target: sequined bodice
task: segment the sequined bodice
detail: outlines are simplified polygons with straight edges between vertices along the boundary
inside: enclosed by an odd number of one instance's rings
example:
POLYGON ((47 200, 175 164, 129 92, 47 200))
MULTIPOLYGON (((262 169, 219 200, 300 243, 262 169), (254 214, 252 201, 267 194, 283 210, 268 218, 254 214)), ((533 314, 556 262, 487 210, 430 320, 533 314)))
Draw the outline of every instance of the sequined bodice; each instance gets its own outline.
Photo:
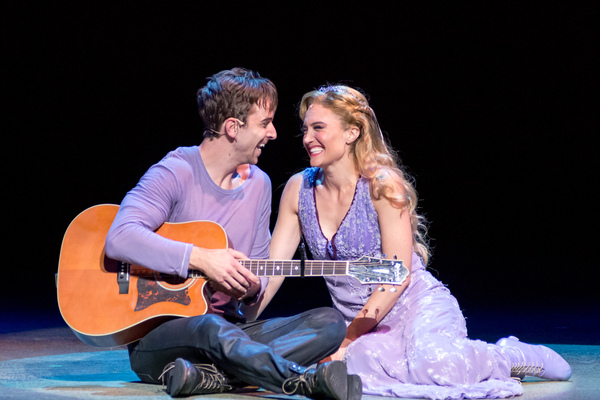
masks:
MULTIPOLYGON (((330 240, 326 238, 321 229, 315 197, 315 185, 319 168, 309 168, 304 171, 304 176, 299 198, 299 213, 303 234, 314 259, 347 260, 354 260, 364 256, 381 257, 381 237, 378 222, 378 216, 371 200, 368 181, 364 179, 359 179, 356 186, 353 200, 347 213, 336 232, 330 240)), ((377 285, 363 285, 356 278, 349 276, 339 276, 335 277, 325 277, 332 299, 335 308, 344 314, 347 321, 351 321, 367 300, 377 285)))
POLYGON ((364 255, 377 257, 381 256, 381 238, 376 211, 371 200, 368 181, 364 179, 359 179, 355 191, 353 200, 347 213, 334 236, 328 241, 321 229, 315 198, 315 182, 319 168, 309 168, 304 171, 304 178, 299 199, 299 212, 304 236, 315 259, 350 260, 357 259, 364 255))

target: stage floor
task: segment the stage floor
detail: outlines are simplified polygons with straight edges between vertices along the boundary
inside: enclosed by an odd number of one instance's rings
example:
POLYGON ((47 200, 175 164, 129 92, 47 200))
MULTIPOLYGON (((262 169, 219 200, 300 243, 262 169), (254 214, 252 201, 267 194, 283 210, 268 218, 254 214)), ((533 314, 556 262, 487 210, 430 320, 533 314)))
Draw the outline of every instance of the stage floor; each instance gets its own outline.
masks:
MULTIPOLYGON (((105 349, 91 347, 80 342, 63 322, 53 316, 45 318, 40 315, 31 315, 28 319, 21 314, 18 320, 4 315, 0 335, 0 397, 10 399, 129 399, 145 400, 170 398, 161 386, 141 383, 137 377, 129 368, 127 353, 124 347, 105 349)), ((548 382, 529 378, 523 382, 524 394, 520 399, 528 400, 539 399, 600 399, 600 345, 576 343, 545 343, 562 355, 572 366, 573 376, 568 382, 548 382)), ((196 396, 196 398, 240 399, 263 398, 280 399, 303 398, 299 396, 287 396, 261 391, 247 391, 243 392, 204 396, 196 396)), ((383 399, 375 396, 364 396, 364 399, 383 399)))

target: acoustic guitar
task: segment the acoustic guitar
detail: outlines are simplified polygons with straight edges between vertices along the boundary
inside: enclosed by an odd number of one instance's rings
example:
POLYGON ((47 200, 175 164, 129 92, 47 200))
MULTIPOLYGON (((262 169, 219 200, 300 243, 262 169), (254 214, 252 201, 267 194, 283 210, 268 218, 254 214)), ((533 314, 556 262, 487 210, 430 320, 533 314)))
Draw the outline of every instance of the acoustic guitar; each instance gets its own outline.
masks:
MULTIPOLYGON (((64 236, 61 249, 56 283, 59 308, 63 318, 79 339, 90 345, 102 347, 120 346, 137 340, 162 323, 172 318, 202 315, 208 311, 207 301, 206 280, 198 271, 191 270, 187 278, 162 274, 142 266, 125 263, 107 257, 105 253, 105 238, 120 206, 105 203, 86 209, 71 222, 64 236)), ((363 257, 356 261, 270 260, 240 260, 241 264, 259 277, 281 276, 288 277, 352 275, 364 284, 381 283, 401 285, 409 274, 401 261, 363 257)), ((228 247, 226 232, 219 224, 209 221, 195 221, 183 223, 165 223, 155 232, 166 238, 212 249, 228 247)))

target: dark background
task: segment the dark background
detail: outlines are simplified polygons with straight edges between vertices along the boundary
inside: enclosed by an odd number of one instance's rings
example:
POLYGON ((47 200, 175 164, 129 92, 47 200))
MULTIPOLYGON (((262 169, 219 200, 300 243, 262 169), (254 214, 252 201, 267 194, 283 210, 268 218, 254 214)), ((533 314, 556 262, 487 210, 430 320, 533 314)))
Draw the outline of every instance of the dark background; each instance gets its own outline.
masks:
MULTIPOLYGON (((347 83, 367 91, 380 123, 410 172, 416 177, 421 209, 431 222, 430 234, 434 248, 431 270, 452 290, 468 318, 471 336, 520 333, 538 341, 599 343, 596 211, 598 172, 593 138, 598 135, 597 14, 583 5, 542 3, 538 6, 498 2, 422 5, 334 2, 210 4, 206 2, 176 1, 168 2, 99 2, 3 3, 3 65, 8 68, 2 76, 3 117, 6 235, 2 291, 3 331, 12 323, 25 328, 60 322, 53 279, 58 266, 62 236, 73 218, 85 208, 102 203, 118 203, 148 168, 177 146, 200 144, 202 124, 196 110, 195 93, 214 72, 238 66, 254 69, 275 82, 281 96, 276 118, 278 139, 268 144, 258 163, 273 181, 273 223, 282 189, 288 177, 309 164, 301 144, 296 106, 302 94, 325 83, 347 83)), ((266 315, 288 313, 328 302, 320 279, 288 280, 266 315)))

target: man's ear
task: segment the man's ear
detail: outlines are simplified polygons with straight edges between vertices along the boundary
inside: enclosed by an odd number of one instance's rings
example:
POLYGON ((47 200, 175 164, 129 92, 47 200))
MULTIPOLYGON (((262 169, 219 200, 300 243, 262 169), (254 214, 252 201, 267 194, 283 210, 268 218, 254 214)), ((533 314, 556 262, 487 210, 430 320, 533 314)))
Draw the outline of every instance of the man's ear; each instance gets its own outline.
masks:
POLYGON ((235 139, 239 130, 239 125, 236 119, 234 118, 228 118, 223 124, 225 133, 229 138, 235 139))

